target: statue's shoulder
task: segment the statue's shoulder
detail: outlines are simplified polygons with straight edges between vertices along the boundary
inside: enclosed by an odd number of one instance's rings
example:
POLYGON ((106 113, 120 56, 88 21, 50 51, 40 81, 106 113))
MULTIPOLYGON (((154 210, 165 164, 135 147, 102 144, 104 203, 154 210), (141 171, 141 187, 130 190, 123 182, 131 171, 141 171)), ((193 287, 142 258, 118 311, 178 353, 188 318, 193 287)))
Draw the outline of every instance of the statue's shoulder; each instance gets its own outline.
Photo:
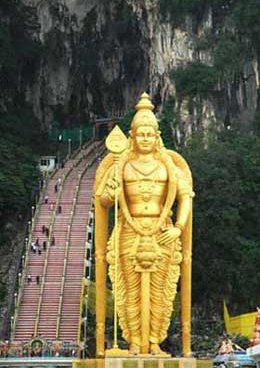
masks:
POLYGON ((175 151, 167 149, 166 152, 169 157, 170 157, 177 169, 178 174, 181 176, 192 186, 192 176, 191 171, 187 162, 182 155, 181 155, 175 151))
POLYGON ((123 176, 124 180, 131 180, 136 179, 136 175, 135 177, 133 170, 133 166, 132 166, 130 161, 129 161, 125 163, 123 172, 123 176))

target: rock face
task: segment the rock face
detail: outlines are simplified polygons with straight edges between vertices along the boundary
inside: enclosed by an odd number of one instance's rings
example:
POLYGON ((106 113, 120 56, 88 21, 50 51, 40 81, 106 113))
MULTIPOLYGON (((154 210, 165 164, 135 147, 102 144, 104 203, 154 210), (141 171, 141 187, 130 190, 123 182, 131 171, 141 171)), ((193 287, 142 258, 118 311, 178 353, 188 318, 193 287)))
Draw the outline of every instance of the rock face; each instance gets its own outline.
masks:
POLYGON ((20 224, 15 230, 10 223, 12 233, 18 230, 18 231, 10 244, 8 244, 8 249, 6 245, 6 247, 1 247, 0 254, 0 275, 1 285, 5 285, 6 295, 2 295, 3 299, 0 302, 0 339, 10 339, 11 321, 11 316, 13 316, 15 312, 14 306, 15 294, 17 291, 18 275, 20 271, 23 248, 24 243, 25 231, 24 225, 20 224))
MULTIPOLYGON (((79 119, 96 114, 102 115, 121 112, 132 106, 143 90, 147 90, 160 103, 169 97, 175 95, 175 87, 169 73, 180 65, 197 60, 208 63, 212 62, 210 52, 196 52, 195 42, 199 35, 214 27, 214 21, 211 9, 206 9, 204 17, 195 31, 191 20, 187 18, 181 28, 174 28, 160 17, 159 0, 115 0, 111 1, 99 0, 23 0, 23 3, 36 9, 40 26, 37 36, 44 46, 44 53, 34 82, 27 90, 27 100, 32 103, 36 114, 45 126, 49 125, 54 118, 61 120, 79 119)), ((199 124, 206 126, 212 121, 221 120, 228 125, 235 121, 252 119, 257 108, 258 66, 256 60, 253 59, 244 64, 243 72, 233 84, 228 82, 217 84, 213 98, 203 99, 200 117, 196 111, 187 111, 187 101, 181 100, 178 107, 182 122, 186 123, 187 130, 195 128, 199 124)))
POLYGON ((46 51, 43 58, 34 84, 27 92, 27 100, 33 103, 34 111, 44 124, 48 125, 55 115, 58 118, 62 116, 80 118, 79 116, 74 116, 80 111, 80 116, 95 114, 104 114, 126 109, 127 105, 143 90, 147 88, 149 80, 149 58, 150 40, 142 31, 137 16, 133 11, 130 5, 123 1, 108 2, 96 1, 62 1, 57 0, 35 1, 28 1, 24 0, 24 4, 36 7, 40 25, 38 37, 44 45, 46 51))

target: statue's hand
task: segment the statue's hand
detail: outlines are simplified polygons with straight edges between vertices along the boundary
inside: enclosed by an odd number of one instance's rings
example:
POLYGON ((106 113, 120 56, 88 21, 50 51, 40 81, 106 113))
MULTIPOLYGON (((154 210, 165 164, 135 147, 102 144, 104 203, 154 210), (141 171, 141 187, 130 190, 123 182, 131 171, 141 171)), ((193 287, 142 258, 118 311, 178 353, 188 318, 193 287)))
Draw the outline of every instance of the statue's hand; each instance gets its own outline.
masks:
POLYGON ((121 189, 119 181, 114 178, 109 178, 106 184, 106 191, 111 200, 114 200, 115 198, 115 193, 119 194, 121 190, 121 189))
POLYGON ((177 239, 180 237, 181 233, 181 229, 180 229, 176 227, 171 227, 163 230, 163 232, 158 238, 159 243, 162 244, 172 243, 177 239))
POLYGON ((112 251, 108 251, 108 253, 106 255, 106 260, 109 265, 114 265, 115 261, 114 252, 112 251))

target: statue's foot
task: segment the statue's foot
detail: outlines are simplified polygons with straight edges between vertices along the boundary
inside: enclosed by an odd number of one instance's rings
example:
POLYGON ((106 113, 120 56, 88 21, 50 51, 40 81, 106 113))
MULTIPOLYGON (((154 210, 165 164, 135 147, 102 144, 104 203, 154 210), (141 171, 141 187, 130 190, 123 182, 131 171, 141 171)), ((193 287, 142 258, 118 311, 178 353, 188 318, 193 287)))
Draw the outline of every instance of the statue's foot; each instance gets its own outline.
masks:
POLYGON ((132 343, 131 345, 130 343, 129 349, 129 353, 134 355, 138 355, 140 352, 140 346, 134 343, 132 343))
POLYGON ((152 344, 154 343, 150 344, 150 354, 155 355, 159 355, 168 356, 168 354, 161 350, 158 344, 152 344))

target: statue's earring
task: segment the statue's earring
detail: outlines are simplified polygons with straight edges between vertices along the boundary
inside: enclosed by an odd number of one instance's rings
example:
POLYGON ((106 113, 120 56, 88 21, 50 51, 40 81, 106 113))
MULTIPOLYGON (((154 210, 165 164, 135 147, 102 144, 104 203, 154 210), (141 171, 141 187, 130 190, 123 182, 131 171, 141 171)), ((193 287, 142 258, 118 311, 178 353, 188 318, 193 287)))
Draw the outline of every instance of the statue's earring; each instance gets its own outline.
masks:
POLYGON ((159 134, 157 138, 156 145, 156 147, 157 151, 158 151, 163 148, 164 148, 164 145, 161 137, 160 134, 159 134))
POLYGON ((134 150, 133 141, 133 135, 131 129, 129 132, 129 136, 128 140, 129 144, 129 150, 132 151, 134 150))
POLYGON ((133 141, 131 137, 129 135, 128 140, 128 148, 131 152, 133 149, 133 141))
POLYGON ((159 137, 159 148, 161 148, 159 149, 164 148, 164 144, 163 141, 161 137, 159 137))

